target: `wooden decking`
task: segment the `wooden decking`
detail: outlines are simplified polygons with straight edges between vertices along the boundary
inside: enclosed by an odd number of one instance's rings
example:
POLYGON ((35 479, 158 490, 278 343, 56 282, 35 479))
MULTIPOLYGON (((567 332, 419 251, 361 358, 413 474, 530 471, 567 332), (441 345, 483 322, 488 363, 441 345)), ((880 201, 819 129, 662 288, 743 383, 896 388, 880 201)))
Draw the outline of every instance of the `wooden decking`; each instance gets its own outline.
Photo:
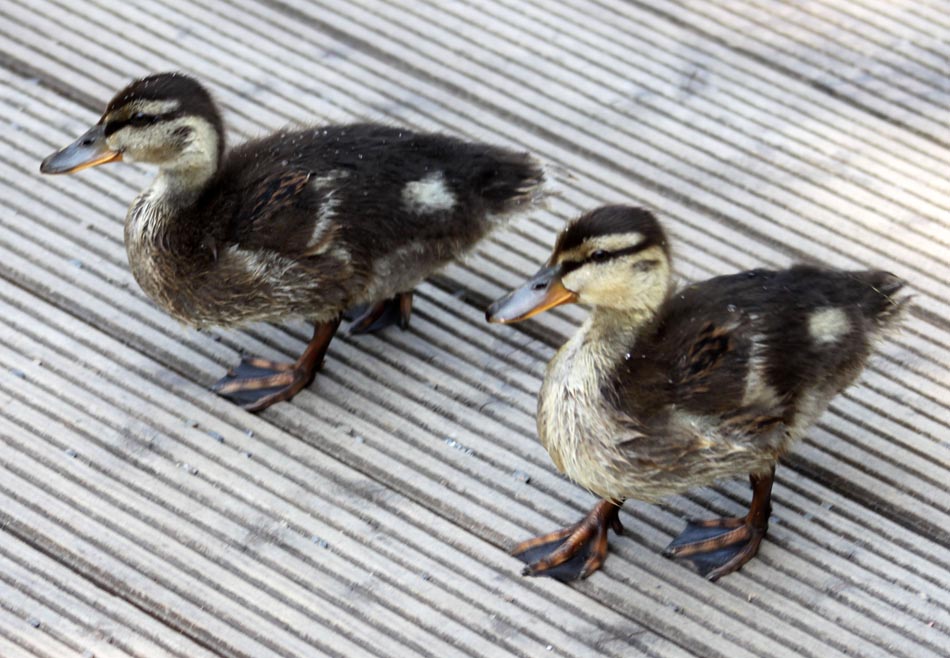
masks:
POLYGON ((950 654, 950 6, 946 0, 771 0, 353 1, 0 0, 0 584, 0 656, 547 656, 946 656, 950 654), (584 314, 578 307, 548 314, 521 328, 486 326, 483 306, 537 268, 565 219, 602 203, 621 201, 652 206, 669 226, 682 279, 804 260, 890 270, 909 281, 916 297, 904 332, 887 343, 859 383, 840 398, 777 473, 772 527, 757 560, 715 585, 659 554, 688 517, 741 512, 748 499, 747 483, 732 481, 654 506, 628 503, 605 569, 576 586, 519 577, 520 564, 506 553, 517 540, 575 520, 594 499, 558 476, 534 434, 535 397, 545 361, 584 314), (134 166, 109 166, 72 177, 40 178, 39 160, 89 127, 113 92, 135 76, 170 68, 190 71, 208 83, 222 102, 234 141, 294 122, 380 120, 526 148, 563 169, 560 197, 419 289, 412 329, 333 341, 325 369, 311 389, 259 416, 246 415, 207 390, 244 349, 277 357, 297 354, 308 336, 303 324, 204 334, 177 325, 143 297, 129 274, 121 234, 126 205, 153 173, 134 166))

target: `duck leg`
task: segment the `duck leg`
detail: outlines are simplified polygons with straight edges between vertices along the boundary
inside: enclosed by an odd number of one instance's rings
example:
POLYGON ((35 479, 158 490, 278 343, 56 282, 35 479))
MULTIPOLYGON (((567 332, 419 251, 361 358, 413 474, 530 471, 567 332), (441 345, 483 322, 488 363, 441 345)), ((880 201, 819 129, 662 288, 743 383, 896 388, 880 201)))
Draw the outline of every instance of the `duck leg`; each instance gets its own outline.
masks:
POLYGON ((348 330, 349 335, 372 333, 397 323, 402 330, 408 328, 411 314, 413 291, 400 293, 393 297, 359 309, 359 314, 354 318, 348 330))
POLYGON ((700 574, 713 581, 737 570, 756 555, 762 540, 766 533, 771 510, 770 499, 774 476, 774 466, 769 474, 761 476, 751 475, 750 480, 753 490, 753 495, 748 514, 744 517, 711 519, 689 522, 685 530, 663 551, 666 557, 689 559, 696 566, 700 574))
POLYGON ((340 323, 339 317, 333 321, 315 324, 313 337, 300 357, 293 363, 275 362, 255 357, 245 357, 237 368, 233 369, 212 387, 215 392, 252 412, 258 412, 280 401, 288 400, 311 383, 322 364, 329 345, 340 323))
POLYGON ((582 520, 566 528, 520 543, 513 549, 512 554, 528 564, 521 574, 530 576, 545 575, 563 582, 585 578, 601 567, 606 558, 608 546, 608 529, 612 528, 618 534, 622 534, 623 527, 619 519, 619 511, 622 504, 603 499, 582 520))

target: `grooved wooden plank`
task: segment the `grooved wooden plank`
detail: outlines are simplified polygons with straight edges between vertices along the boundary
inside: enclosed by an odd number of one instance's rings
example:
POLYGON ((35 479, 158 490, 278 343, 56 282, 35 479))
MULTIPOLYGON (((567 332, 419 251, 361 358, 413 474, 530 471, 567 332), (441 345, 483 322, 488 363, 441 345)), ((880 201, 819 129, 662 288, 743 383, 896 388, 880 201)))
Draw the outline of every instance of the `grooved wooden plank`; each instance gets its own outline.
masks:
MULTIPOLYGON (((162 401, 177 414, 169 419, 167 412, 143 409, 141 405, 149 403, 141 402, 123 401, 123 397, 115 398, 113 404, 128 406, 128 411, 149 419, 151 423, 147 425, 141 420, 123 416, 112 422, 116 429, 110 431, 116 433, 127 442, 132 436, 121 437, 130 431, 143 435, 143 439, 147 440, 155 444, 159 443, 159 438, 155 436, 155 429, 162 431, 173 431, 184 426, 181 414, 187 414, 187 419, 198 423, 198 428, 210 427, 222 434, 226 446, 238 441, 242 444, 233 451, 254 450, 251 462, 238 454, 232 458, 232 464, 241 466, 246 470, 249 464, 257 464, 262 460, 269 461, 269 457, 278 458, 279 454, 265 448, 260 442, 264 437, 264 433, 256 434, 253 439, 244 435, 240 428, 227 428, 225 420, 211 416, 199 409, 184 410, 175 407, 179 398, 175 395, 166 394, 162 396, 162 389, 154 384, 135 383, 135 390, 142 390, 149 400, 162 401)), ((67 367, 71 357, 65 359, 59 358, 48 348, 42 351, 29 347, 30 341, 24 337, 12 340, 19 349, 25 351, 31 358, 44 364, 41 368, 33 371, 26 377, 30 380, 41 384, 45 381, 49 381, 47 388, 51 390, 69 390, 70 384, 61 385, 49 377, 56 377, 46 372, 57 372, 67 367)), ((198 468, 199 473, 210 474, 214 471, 214 467, 207 458, 203 458, 190 451, 187 455, 178 454, 169 458, 177 465, 186 460, 189 466, 198 468)), ((71 399, 78 395, 82 397, 75 401, 97 416, 108 412, 110 407, 106 406, 100 410, 95 403, 97 395, 93 394, 82 395, 81 391, 68 394, 71 399)), ((292 468, 298 472, 295 477, 300 482, 312 480, 315 475, 303 465, 293 466, 292 462, 281 464, 280 469, 292 468)), ((99 382, 92 382, 98 395, 105 395, 105 399, 110 400, 112 395, 121 394, 122 386, 115 384, 104 389, 99 382)), ((198 446, 211 444, 216 445, 203 430, 189 432, 193 438, 194 444, 198 446)), ((424 561, 413 562, 421 570, 425 570, 442 578, 444 572, 451 576, 451 572, 445 572, 443 567, 441 571, 424 561)), ((344 537, 329 533, 324 529, 319 529, 320 536, 326 539, 335 547, 346 541, 344 537)), ((363 488, 364 492, 359 497, 366 497, 375 487, 370 483, 356 487, 352 484, 342 490, 341 495, 350 490, 363 488)), ((65 444, 75 446, 80 458, 88 459, 94 456, 89 447, 82 448, 74 442, 65 444)), ((71 416, 65 416, 71 425, 89 427, 89 418, 79 423, 71 416)), ((392 495, 384 496, 382 491, 377 491, 372 494, 373 499, 382 502, 391 499, 392 495)), ((336 490, 340 485, 321 486, 317 483, 313 483, 317 490, 336 490)), ((80 362, 98 363, 98 359, 80 356, 80 362)), ((150 457, 161 449, 156 446, 149 449, 145 456, 150 457)), ((93 436, 109 436, 105 432, 90 430, 93 436)), ((334 510, 345 498, 340 497, 329 509, 334 510)), ((557 635, 549 629, 543 636, 549 639, 557 635)), ((13 318, 20 314, 8 308, 8 317, 13 318)), ((17 364, 30 369, 28 358, 17 364)), ((169 470, 173 473, 182 471, 180 466, 172 466, 169 470)), ((326 469, 317 462, 309 464, 312 467, 326 469)), ((300 498, 298 493, 286 492, 285 495, 300 498)), ((293 441, 289 436, 283 435, 284 442, 293 441)), ((30 397, 35 398, 42 394, 34 391, 30 397)), ((344 477, 343 482, 350 478, 354 478, 354 473, 344 477)), ((502 561, 510 568, 510 558, 502 561)), ((370 443, 371 438, 367 437, 362 445, 370 443)), ((188 384, 186 388, 194 390, 194 384, 188 384)), ((70 354, 75 348, 65 346, 70 354)), ((10 334, 4 334, 4 341, 10 338, 10 334)), ((103 373, 108 375, 109 370, 119 370, 113 367, 103 373)), ((480 580, 494 580, 494 578, 486 579, 483 575, 480 580)), ((225 404, 224 411, 232 411, 225 404)), ((11 358, 15 358, 12 353, 5 353, 11 358)), ((257 425, 266 427, 266 423, 257 423, 257 425)), ((148 368, 146 372, 152 372, 154 368, 148 368)), ((374 535, 380 531, 377 525, 374 535)), ((379 563, 376 568, 381 567, 385 563, 379 563)), ((526 596, 522 594, 517 597, 521 599, 526 596)), ((20 328, 28 324, 19 324, 20 328)), ((446 577, 444 581, 448 582, 450 578, 446 577)), ((222 406, 215 403, 216 408, 222 406)), ((367 526, 363 525, 364 533, 367 526)), ((134 454, 142 451, 135 450, 134 454)), ((300 451, 296 450, 299 458, 300 451)), ((578 632, 579 637, 584 633, 578 632)), ((186 384, 181 380, 179 384, 186 384)), ((223 485, 216 485, 217 489, 223 485)), ((353 437, 349 437, 351 443, 353 437)), ((363 453, 365 459, 367 454, 363 453)))
POLYGON ((36 658, 39 654, 33 651, 29 651, 23 646, 24 642, 21 636, 29 634, 17 624, 10 624, 8 619, 4 619, 5 615, 0 610, 0 650, 3 656, 11 658, 36 658), (16 638, 16 642, 12 638, 16 638))
MULTIPOLYGON (((398 600, 390 588, 377 586, 371 575, 362 572, 347 585, 334 582, 338 574, 350 575, 330 558, 325 568, 333 577, 311 570, 306 586, 322 604, 309 607, 309 622, 290 625, 304 641, 293 650, 301 654, 315 647, 336 655, 397 655, 404 652, 432 652, 427 655, 462 655, 445 640, 450 637, 479 650, 480 639, 449 621, 429 613, 429 623, 439 623, 440 629, 428 628, 423 643, 414 634, 413 623, 395 619, 392 612, 377 601, 398 600), (379 589, 378 600, 365 596, 344 604, 360 586, 368 591, 379 589), (333 618, 319 619, 327 599, 334 603, 333 618), (401 641, 394 641, 393 633, 380 633, 378 627, 400 629, 401 641), (342 627, 350 637, 345 641, 332 637, 342 627), (349 618, 356 611, 364 620, 349 618)), ((261 618, 271 617, 258 605, 265 605, 265 590, 271 597, 276 590, 303 613, 303 599, 298 590, 304 586, 302 582, 291 585, 291 575, 300 565, 300 560, 289 555, 277 556, 289 570, 279 574, 271 562, 269 569, 264 569, 265 559, 254 559, 255 571, 242 573, 232 551, 219 552, 215 548, 221 538, 202 537, 180 522, 176 527, 176 539, 185 545, 200 548, 204 555, 215 555, 214 564, 205 564, 170 546, 151 545, 152 553, 161 554, 174 570, 184 562, 196 563, 191 578, 201 581, 201 574, 213 579, 197 586, 210 594, 213 584, 228 587, 235 576, 254 584, 258 592, 256 597, 244 599, 252 608, 257 608, 259 620, 255 624, 264 628, 246 627, 243 633, 256 633, 268 628, 261 618)), ((251 553, 256 542, 288 544, 298 553, 314 549, 310 537, 292 538, 282 531, 282 524, 278 522, 244 530, 225 541, 224 548, 243 549, 241 553, 251 553)), ((5 464, 11 471, 35 473, 60 499, 80 501, 63 478, 37 460, 10 457, 5 464)), ((143 519, 164 534, 172 535, 172 524, 161 520, 138 495, 113 482, 108 488, 121 496, 123 503, 133 507, 143 519)), ((120 522, 135 535, 136 543, 149 547, 149 532, 121 513, 113 511, 101 517, 120 522)), ((98 516, 102 507, 86 497, 86 516, 98 516)), ((267 612, 277 616, 286 601, 266 603, 267 612)), ((173 499, 162 502, 172 509, 185 508, 187 504, 173 499)), ((215 607, 207 593, 205 600, 215 614, 221 614, 224 608, 215 607)), ((170 569, 153 573, 152 577, 162 582, 170 569)), ((193 459, 187 465, 200 473, 201 462, 193 459)), ((137 548, 129 547, 127 554, 134 555, 137 548)), ((77 441, 74 450, 83 450, 82 445, 77 441)), ((17 409, 18 418, 29 416, 17 409)), ((297 644, 283 640, 288 648, 297 644)), ((90 473, 87 478, 95 480, 95 473, 90 473)), ((226 534, 220 527, 212 527, 219 532, 226 534)), ((149 574, 149 566, 141 569, 149 574)))
MULTIPOLYGON (((737 218, 750 230, 766 215, 771 220, 770 231, 774 237, 802 254, 809 252, 823 261, 845 267, 856 263, 834 246, 841 242, 834 225, 849 221, 841 212, 835 219, 808 201, 812 194, 785 196, 770 190, 771 180, 760 178, 754 185, 735 175, 744 193, 741 200, 737 198, 725 199, 723 182, 730 180, 721 170, 730 171, 731 154, 704 151, 705 142, 698 140, 688 159, 677 153, 661 134, 650 140, 649 125, 640 116, 638 140, 612 127, 604 110, 599 113, 596 138, 586 126, 591 112, 584 106, 574 108, 572 91, 552 79, 544 88, 554 87, 557 97, 521 83, 529 76, 518 76, 480 62, 487 54, 487 48, 481 50, 478 62, 471 62, 447 47, 450 37, 438 39, 439 30, 429 23, 425 40, 415 27, 402 32, 391 29, 400 16, 388 5, 374 5, 371 12, 351 3, 337 14, 317 7, 300 9, 310 20, 330 23, 337 29, 348 31, 364 41, 369 41, 434 77, 437 68, 449 63, 453 68, 441 74, 459 87, 472 87, 496 109, 546 130, 552 130, 556 107, 557 129, 562 136, 583 149, 594 152, 591 139, 597 139, 596 153, 620 163, 630 162, 631 158, 643 157, 642 165, 653 167, 653 177, 685 192, 700 202, 737 218), (802 217, 809 218, 810 248, 804 248, 804 231, 799 227, 802 217), (462 73, 463 61, 475 71, 462 73)), ((901 254, 901 266, 918 270, 913 273, 919 290, 932 290, 941 299, 933 309, 942 308, 946 301, 938 279, 928 283, 930 273, 918 268, 917 253, 898 246, 891 238, 887 245, 887 253, 901 254)), ((848 252, 871 262, 884 255, 882 235, 862 237, 866 229, 856 223, 849 227, 848 252)), ((757 169, 769 169, 768 159, 757 163, 757 169)), ((933 259, 937 268, 945 267, 945 261, 933 259)), ((517 67, 513 61, 507 68, 517 67)))
MULTIPOLYGON (((889 478, 892 482, 896 482, 901 480, 903 478, 899 477, 896 477, 892 475, 888 475, 889 478)), ((499 293, 501 289, 499 287, 499 293)), ((886 471, 884 475, 887 475, 886 471)))
POLYGON ((170 633, 168 628, 149 616, 145 615, 122 599, 97 587, 87 580, 75 578, 75 574, 50 557, 3 532, 0 536, 0 560, 4 592, 8 593, 15 588, 33 598, 37 607, 47 606, 46 623, 50 625, 65 623, 70 625, 68 630, 59 632, 77 639, 95 655, 109 655, 147 653, 151 656, 214 656, 207 649, 178 634, 170 633))
MULTIPOLYGON (((857 205, 878 210, 877 222, 886 222, 890 213, 910 210, 892 204, 891 199, 872 194, 872 190, 862 189, 860 180, 838 179, 831 194, 822 189, 828 184, 821 176, 828 163, 815 162, 813 145, 806 151, 797 149, 789 154, 777 151, 763 159, 757 134, 741 122, 731 121, 725 125, 710 114, 722 109, 706 101, 700 93, 691 99, 691 122, 683 122, 676 114, 682 110, 682 89, 675 96, 662 86, 664 80, 651 76, 638 76, 638 83, 646 85, 639 99, 641 105, 654 109, 665 118, 675 117, 680 125, 675 132, 681 141, 686 142, 694 159, 698 150, 711 151, 721 165, 727 167, 735 160, 745 164, 758 159, 756 173, 768 182, 781 184, 795 180, 797 191, 804 179, 816 187, 813 199, 832 209, 845 198, 852 198, 857 205), (815 167, 810 171, 801 164, 810 160, 815 167)), ((602 74, 594 81, 589 73, 580 71, 568 61, 562 65, 564 88, 571 96, 553 91, 549 94, 565 102, 573 98, 572 105, 606 123, 619 126, 632 117, 620 95, 616 101, 605 104, 599 95, 605 86, 622 93, 624 84, 629 78, 630 68, 611 76, 602 74)), ((526 77, 529 72, 540 72, 542 64, 532 64, 539 55, 555 56, 556 51, 539 38, 526 43, 517 39, 518 30, 503 28, 517 25, 522 31, 531 29, 532 21, 518 25, 518 11, 491 13, 497 20, 490 35, 499 38, 489 43, 500 45, 490 50, 500 58, 508 57, 518 64, 507 66, 506 74, 515 79, 526 77), (524 74, 517 69, 524 66, 524 74)), ((484 18, 482 7, 465 11, 453 6, 444 8, 444 12, 428 12, 427 16, 432 22, 443 23, 455 34, 464 34, 484 18)), ((644 138, 643 129, 651 117, 640 111, 637 138, 644 138)), ((913 240, 914 247, 926 251, 932 246, 921 240, 913 240)), ((743 179, 740 168, 728 178, 740 184, 743 179)), ((927 205, 918 199, 914 208, 919 211, 927 205)), ((669 72, 675 75, 682 72, 683 63, 669 72)), ((649 123, 663 129, 665 124, 651 119, 649 123)), ((492 59, 482 59, 488 65, 492 59)), ((765 117, 759 115, 760 124, 765 117)), ((940 229, 936 223, 931 228, 940 229)))
MULTIPOLYGON (((51 642, 58 642, 65 645, 58 655, 79 655, 85 652, 106 656, 127 656, 131 654, 99 638, 92 637, 88 630, 73 624, 58 611, 45 607, 37 600, 20 589, 13 587, 3 587, 3 607, 24 614, 29 614, 28 623, 36 629, 36 634, 46 634, 51 642)), ((6 573, 6 579, 14 574, 6 573)))
MULTIPOLYGON (((686 2, 686 12, 681 4, 662 1, 649 5, 669 15, 672 11, 682 21, 701 33, 733 44, 741 42, 743 51, 810 82, 818 87, 904 125, 945 144, 945 111, 950 99, 944 82, 947 47, 945 32, 927 36, 913 26, 895 19, 895 15, 912 15, 911 7, 885 8, 890 3, 875 3, 873 12, 861 8, 859 3, 811 3, 808 8, 744 1, 740 12, 711 1, 686 2), (881 18, 867 19, 871 13, 888 15, 887 31, 876 30, 873 24, 881 18), (924 54, 919 47, 905 47, 908 42, 922 44, 928 52, 924 54)), ((941 9, 933 6, 928 13, 935 17, 941 16, 941 9)))
POLYGON ((29 620, 9 611, 5 606, 0 606, 0 645, 4 650, 4 656, 23 656, 31 658, 42 658, 79 657, 80 653, 47 634, 43 627, 35 627, 29 620))
MULTIPOLYGON (((950 507, 945 484, 950 466, 950 404, 947 265, 950 152, 931 129, 947 105, 938 72, 947 22, 936 5, 904 7, 857 2, 800 4, 691 2, 675 16, 661 3, 491 1, 484 3, 291 3, 129 2, 38 0, 28 6, 6 0, 0 32, 0 182, 8 189, 0 203, 0 429, 3 459, 19 486, 0 478, 15 534, 0 536, 0 561, 9 535, 14 547, 27 537, 54 561, 34 571, 51 579, 16 595, 39 601, 62 585, 72 596, 115 581, 120 602, 107 612, 146 638, 166 623, 182 638, 227 654, 526 655, 803 655, 944 656, 950 627, 950 507), (504 553, 517 539, 575 520, 592 501, 556 475, 534 436, 534 401, 545 359, 584 315, 580 308, 561 309, 523 331, 484 326, 480 305, 519 282, 544 259, 563 220, 597 204, 622 200, 646 203, 661 212, 675 241, 679 274, 689 279, 810 256, 846 267, 891 267, 911 280, 919 301, 905 332, 886 343, 859 385, 840 398, 778 475, 773 527, 757 561, 715 586, 658 556, 686 517, 741 513, 748 497, 742 482, 728 482, 653 506, 626 504, 627 537, 614 540, 605 571, 576 586, 515 578, 519 565, 504 553), (520 220, 419 292, 411 330, 333 342, 325 371, 309 391, 255 419, 204 390, 244 350, 280 358, 295 354, 308 336, 300 324, 206 334, 180 328, 142 297, 127 271, 120 224, 126 206, 152 174, 138 167, 105 168, 73 178, 38 179, 35 163, 95 120, 102 103, 131 76, 180 67, 205 78, 223 104, 235 139, 297 121, 381 120, 522 146, 569 171, 547 211, 520 220), (203 602, 191 626, 169 612, 168 601, 203 602), (162 574, 163 586, 150 585, 123 566, 127 558, 162 574), (835 64, 820 74, 847 80, 832 93, 814 73, 821 61, 835 64), (863 61, 883 64, 863 77, 854 73, 863 61), (97 532, 96 561, 88 559, 90 532, 97 532), (74 525, 66 510, 88 515, 74 525), (740 25, 766 26, 739 36, 740 25)), ((0 654, 6 644, 59 641, 0 618, 0 654)), ((85 623, 76 614, 58 623, 71 648, 85 623)), ((50 643, 33 649, 59 656, 50 643)))

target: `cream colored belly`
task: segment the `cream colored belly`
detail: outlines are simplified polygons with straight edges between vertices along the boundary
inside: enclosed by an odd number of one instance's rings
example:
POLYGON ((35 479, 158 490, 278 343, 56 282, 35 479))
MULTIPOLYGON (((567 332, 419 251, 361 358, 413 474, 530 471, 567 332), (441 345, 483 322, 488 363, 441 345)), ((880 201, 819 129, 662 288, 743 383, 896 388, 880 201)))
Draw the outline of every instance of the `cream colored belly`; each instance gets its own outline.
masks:
POLYGON ((583 330, 564 345, 549 365, 539 398, 538 419, 539 438, 558 469, 574 482, 602 497, 613 497, 617 492, 614 482, 617 469, 622 466, 623 458, 616 446, 617 432, 610 422, 610 414, 603 408, 600 380, 596 374, 603 371, 603 364, 597 363, 596 355, 584 347, 583 330))
POLYGON ((604 398, 602 377, 612 372, 607 355, 596 350, 597 341, 584 341, 584 328, 564 346, 550 363, 539 398, 538 431, 540 439, 558 469, 577 484, 604 498, 615 500, 630 498, 654 502, 696 486, 707 485, 721 478, 766 471, 776 459, 776 450, 770 447, 786 435, 784 428, 776 427, 773 436, 749 437, 724 433, 715 418, 694 415, 678 410, 669 410, 660 436, 651 433, 659 430, 641 426, 635 419, 624 416, 604 398))

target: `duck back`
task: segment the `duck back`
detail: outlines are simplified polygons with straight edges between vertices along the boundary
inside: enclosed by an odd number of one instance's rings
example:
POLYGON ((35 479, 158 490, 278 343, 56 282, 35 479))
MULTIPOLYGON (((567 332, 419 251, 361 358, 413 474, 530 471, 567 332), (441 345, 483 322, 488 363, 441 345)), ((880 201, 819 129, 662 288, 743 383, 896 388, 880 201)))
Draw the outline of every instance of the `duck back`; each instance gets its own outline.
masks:
POLYGON ((348 240, 373 256, 413 241, 448 239, 467 246, 481 238, 495 220, 530 202, 538 192, 544 175, 538 163, 528 154, 436 134, 419 133, 372 123, 323 127, 305 131, 283 132, 241 145, 228 155, 217 179, 229 188, 230 207, 225 210, 227 237, 242 244, 273 241, 275 247, 286 248, 287 230, 302 229, 295 243, 304 250, 313 232, 313 217, 336 218, 348 240), (308 189, 295 191, 293 208, 283 208, 279 222, 269 231, 262 230, 258 213, 246 211, 280 201, 280 195, 289 192, 277 182, 296 171, 308 179, 308 189), (275 170, 286 174, 275 179, 275 170))
POLYGON ((468 251, 504 218, 539 198, 544 175, 538 163, 528 154, 436 134, 423 134, 377 124, 356 124, 280 132, 241 145, 228 152, 216 174, 180 221, 189 225, 175 227, 175 234, 188 236, 195 254, 188 281, 175 283, 177 317, 192 315, 206 323, 234 324, 251 320, 277 319, 290 314, 324 321, 355 305, 378 301, 409 290, 437 269, 468 251), (201 309, 188 310, 201 302, 201 309))
POLYGON ((697 414, 712 414, 756 405, 790 423, 797 413, 815 417, 827 401, 851 383, 862 371, 876 339, 895 326, 908 299, 897 297, 904 284, 891 273, 879 271, 844 272, 804 266, 781 271, 757 270, 715 278, 686 287, 671 296, 659 313, 657 321, 637 341, 632 358, 622 361, 611 395, 620 405, 629 406, 636 417, 647 418, 672 404, 697 414), (804 397, 816 400, 818 404, 799 405, 804 397))

